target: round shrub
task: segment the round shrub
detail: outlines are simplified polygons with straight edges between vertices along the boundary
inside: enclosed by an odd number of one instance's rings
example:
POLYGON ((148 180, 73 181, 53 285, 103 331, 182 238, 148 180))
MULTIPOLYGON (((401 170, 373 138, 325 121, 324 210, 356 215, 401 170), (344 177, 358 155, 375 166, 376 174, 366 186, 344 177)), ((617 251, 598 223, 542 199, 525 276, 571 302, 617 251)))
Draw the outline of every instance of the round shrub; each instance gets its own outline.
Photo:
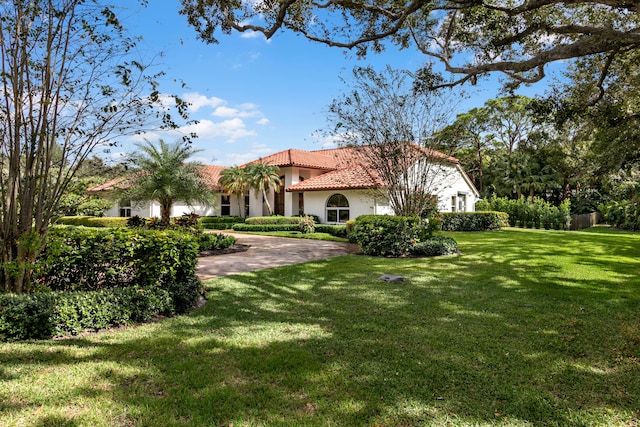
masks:
POLYGON ((418 242, 412 247, 412 254, 416 256, 433 256, 448 255, 456 253, 458 249, 456 240, 447 236, 436 236, 424 241, 418 242))
POLYGON ((18 295, 14 294, 0 294, 0 342, 24 340, 29 339, 45 339, 50 338, 53 334, 55 325, 52 323, 51 319, 55 309, 55 300, 48 294, 22 294, 18 295))
POLYGON ((203 293, 203 286, 199 279, 195 276, 185 278, 184 280, 171 283, 166 287, 173 302, 173 308, 177 314, 181 314, 185 313, 194 307, 203 293))
POLYGON ((199 251, 205 251, 217 249, 225 249, 232 246, 237 242, 234 236, 227 235, 216 233, 204 233, 199 235, 198 234, 198 239, 199 251))
POLYGON ((312 216, 304 216, 300 217, 298 225, 299 227, 300 232, 304 234, 314 233, 316 228, 316 222, 312 216))
POLYGON ((408 255, 412 247, 424 232, 424 220, 414 217, 394 216, 362 215, 356 219, 352 235, 354 240, 360 247, 363 253, 367 255, 398 257, 408 255))

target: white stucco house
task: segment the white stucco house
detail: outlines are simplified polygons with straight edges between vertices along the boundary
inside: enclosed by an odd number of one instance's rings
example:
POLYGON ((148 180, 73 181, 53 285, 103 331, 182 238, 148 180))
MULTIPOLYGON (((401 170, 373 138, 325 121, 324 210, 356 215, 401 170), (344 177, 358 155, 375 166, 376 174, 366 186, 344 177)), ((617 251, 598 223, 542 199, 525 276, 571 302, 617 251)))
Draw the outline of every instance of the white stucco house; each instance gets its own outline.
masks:
MULTIPOLYGON (((254 161, 278 166, 281 174, 281 190, 276 194, 272 189, 267 196, 275 214, 287 216, 298 215, 302 213, 316 215, 322 223, 343 223, 364 214, 393 214, 384 186, 375 168, 370 165, 371 160, 362 153, 362 147, 344 147, 331 149, 310 151, 288 149, 254 161)), ((424 155, 422 160, 438 167, 432 169, 432 187, 429 192, 437 198, 440 212, 463 211, 473 211, 479 193, 456 159, 438 152, 423 149, 415 145, 424 155)), ((260 216, 269 215, 261 194, 252 191, 239 202, 234 196, 226 195, 218 181, 224 166, 201 166, 209 185, 219 193, 217 206, 188 206, 179 202, 172 207, 172 217, 192 212, 204 216, 260 216)), ((127 216, 160 217, 160 209, 157 203, 134 205, 125 200, 120 200, 104 215, 111 216, 127 216)), ((121 180, 116 179, 88 190, 93 193, 107 193, 113 191, 121 180)))

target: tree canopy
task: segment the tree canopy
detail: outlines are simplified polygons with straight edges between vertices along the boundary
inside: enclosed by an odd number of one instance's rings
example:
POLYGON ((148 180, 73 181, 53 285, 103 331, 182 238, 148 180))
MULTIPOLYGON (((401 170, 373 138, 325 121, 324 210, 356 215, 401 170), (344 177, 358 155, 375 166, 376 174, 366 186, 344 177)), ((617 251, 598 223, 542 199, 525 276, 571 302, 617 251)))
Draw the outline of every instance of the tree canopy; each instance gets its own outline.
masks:
POLYGON ((201 166, 196 162, 186 162, 192 155, 199 152, 190 145, 183 143, 168 144, 161 139, 157 146, 148 141, 143 144, 136 144, 139 150, 132 155, 131 161, 139 170, 130 177, 130 186, 125 191, 124 196, 132 201, 159 201, 160 207, 162 224, 168 225, 170 221, 171 208, 176 201, 182 201, 188 204, 196 202, 213 205, 213 190, 208 186, 202 173, 201 166))
POLYGON ((552 62, 602 55, 599 73, 605 75, 613 62, 640 47, 640 4, 635 1, 605 0, 578 0, 569 2, 560 0, 483 1, 469 0, 446 1, 438 0, 411 0, 404 2, 385 0, 330 0, 322 3, 309 0, 288 0, 277 2, 241 2, 229 0, 181 0, 183 13, 204 41, 216 43, 219 33, 256 31, 271 39, 278 31, 287 30, 303 35, 310 40, 346 49, 355 49, 358 55, 382 51, 389 42, 403 48, 413 46, 457 77, 444 81, 427 67, 423 75, 429 87, 437 87, 472 82, 492 72, 502 72, 517 82, 535 82, 545 77, 545 66, 552 62))
POLYGON ((280 176, 280 170, 278 166, 265 163, 259 161, 246 165, 243 169, 245 177, 244 179, 249 189, 252 189, 262 194, 263 200, 267 207, 269 215, 273 215, 273 209, 268 199, 267 190, 273 188, 275 192, 279 192, 281 183, 280 176))
POLYGON ((417 90, 413 74, 388 67, 384 72, 378 72, 369 67, 355 67, 353 73, 349 91, 333 101, 329 107, 328 121, 330 126, 329 132, 344 145, 359 146, 363 148, 360 152, 368 168, 372 169, 382 184, 381 193, 389 201, 395 215, 418 216, 428 216, 433 209, 433 201, 451 175, 451 168, 445 155, 433 152, 432 139, 433 133, 447 123, 457 104, 449 91, 434 92, 417 90))

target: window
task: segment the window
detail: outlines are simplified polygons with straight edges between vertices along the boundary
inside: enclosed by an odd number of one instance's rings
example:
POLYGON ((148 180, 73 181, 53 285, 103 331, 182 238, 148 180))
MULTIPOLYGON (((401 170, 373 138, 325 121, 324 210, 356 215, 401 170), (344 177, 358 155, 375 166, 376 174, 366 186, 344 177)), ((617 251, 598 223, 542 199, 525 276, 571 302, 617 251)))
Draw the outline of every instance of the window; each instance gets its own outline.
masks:
POLYGON ((457 208, 457 198, 456 196, 452 196, 451 199, 451 212, 456 212, 457 208))
POLYGON ((328 199, 326 207, 327 219, 327 223, 343 223, 349 220, 350 213, 349 212, 349 203, 347 199, 344 195, 340 194, 334 194, 328 199))
POLYGON ((458 193, 458 211, 461 212, 466 212, 466 194, 462 193, 458 193))
POLYGON ((249 193, 248 193, 244 195, 244 216, 245 218, 249 216, 250 202, 250 200, 249 193))
POLYGON ((231 212, 230 197, 229 195, 222 195, 221 197, 221 201, 220 205, 221 209, 221 216, 230 216, 231 212))
POLYGON ((119 216, 122 217, 131 217, 131 204, 130 200, 126 199, 122 199, 119 203, 119 208, 120 206, 119 212, 119 216))

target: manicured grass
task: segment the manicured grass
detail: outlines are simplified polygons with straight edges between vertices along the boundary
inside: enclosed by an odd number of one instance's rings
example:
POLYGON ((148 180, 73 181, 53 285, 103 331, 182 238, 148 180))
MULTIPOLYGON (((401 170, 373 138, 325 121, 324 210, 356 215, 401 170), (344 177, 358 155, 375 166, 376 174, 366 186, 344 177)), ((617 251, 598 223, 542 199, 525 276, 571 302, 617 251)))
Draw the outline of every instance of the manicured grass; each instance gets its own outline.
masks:
POLYGON ((640 235, 596 229, 584 233, 510 229, 491 233, 454 233, 463 254, 429 259, 384 259, 354 255, 208 281, 210 302, 189 315, 142 326, 66 340, 0 345, 0 425, 195 426, 205 425, 264 426, 414 426, 418 425, 583 426, 637 426, 640 422, 640 235), (405 276, 405 282, 389 283, 377 280, 384 273, 405 276))

